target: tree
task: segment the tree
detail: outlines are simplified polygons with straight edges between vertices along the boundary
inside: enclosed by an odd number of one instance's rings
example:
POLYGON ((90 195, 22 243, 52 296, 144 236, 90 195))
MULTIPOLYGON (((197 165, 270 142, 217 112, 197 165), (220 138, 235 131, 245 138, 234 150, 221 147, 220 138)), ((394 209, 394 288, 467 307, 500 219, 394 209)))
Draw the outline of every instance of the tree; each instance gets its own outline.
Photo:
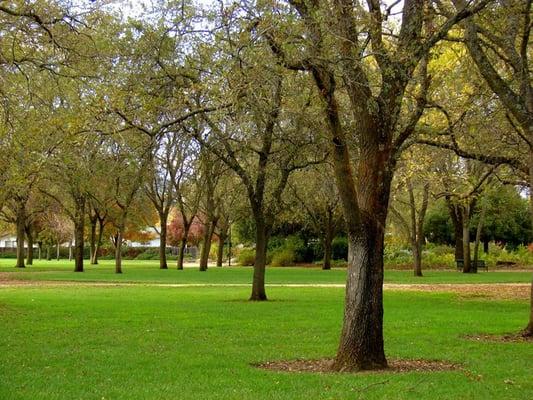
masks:
POLYGON ((318 1, 289 0, 302 23, 297 27, 293 17, 289 27, 263 29, 271 34, 270 40, 272 49, 287 68, 298 71, 307 71, 311 74, 323 103, 323 115, 327 123, 335 174, 348 232, 349 255, 344 320, 338 352, 332 369, 344 371, 383 368, 387 366, 383 342, 383 307, 382 303, 384 230, 392 180, 398 158, 414 132, 425 106, 425 93, 430 83, 426 73, 430 49, 457 23, 485 6, 486 1, 476 2, 444 20, 440 26, 429 2, 418 0, 404 2, 400 27, 390 39, 386 30, 386 21, 393 8, 383 10, 379 1, 367 0, 367 9, 357 7, 350 1, 341 0, 327 5, 318 1), (340 100, 339 80, 343 81, 343 87, 350 109, 345 111, 340 100), (410 102, 411 113, 402 113, 402 106, 410 102), (291 31, 306 32, 298 37, 289 35, 291 31), (354 147, 357 155, 355 169, 352 163, 354 147), (375 63, 366 62, 371 57, 375 63), (366 45, 371 45, 371 53, 366 45))

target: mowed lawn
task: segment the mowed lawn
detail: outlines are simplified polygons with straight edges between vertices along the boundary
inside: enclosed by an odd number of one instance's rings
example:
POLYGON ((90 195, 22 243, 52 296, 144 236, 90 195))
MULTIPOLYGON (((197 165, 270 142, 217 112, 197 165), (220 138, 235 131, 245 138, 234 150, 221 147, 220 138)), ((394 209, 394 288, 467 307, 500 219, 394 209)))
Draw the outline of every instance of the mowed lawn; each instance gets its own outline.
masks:
MULTIPOLYGON (((319 287, 269 287, 270 302, 248 303, 249 287, 155 287, 140 285, 114 287, 44 285, 0 287, 0 399, 342 399, 533 399, 533 344, 524 342, 518 343, 485 342, 465 339, 467 334, 496 334, 519 331, 527 321, 529 306, 526 301, 496 300, 435 292, 385 292, 385 339, 388 358, 441 360, 461 364, 462 370, 434 372, 339 374, 286 373, 256 369, 252 364, 265 361, 331 357, 335 354, 342 318, 344 289, 319 287)), ((45 279, 179 283, 250 283, 250 268, 216 269, 201 273, 194 269, 159 271, 155 262, 126 262, 124 275, 118 277, 112 273, 111 263, 106 263, 74 275, 67 263, 37 265, 15 274, 26 279, 45 279)), ((342 283, 345 271, 293 268, 268 270, 266 281, 284 283, 342 283)), ((469 276, 450 272, 428 272, 424 282, 530 282, 531 273, 485 273, 469 276)), ((409 272, 387 272, 387 281, 410 282, 409 272)), ((14 271, 4 259, 0 271, 14 271)))
MULTIPOLYGON (((114 260, 102 260, 98 266, 91 266, 87 261, 84 273, 73 273, 73 262, 36 260, 33 265, 23 269, 14 268, 14 259, 0 259, 0 273, 5 272, 9 273, 9 277, 25 280, 52 280, 71 281, 108 282, 132 282, 182 284, 251 284, 253 268, 249 267, 210 267, 208 271, 202 272, 191 266, 180 271, 175 268, 174 262, 169 262, 169 270, 159 270, 158 261, 138 261, 124 260, 123 265, 123 274, 114 274, 114 260)), ((385 270, 385 283, 425 283, 429 284, 448 283, 526 283, 531 282, 532 272, 521 271, 517 272, 506 270, 499 271, 481 272, 477 274, 465 274, 455 271, 429 270, 424 272, 424 278, 414 277, 412 271, 385 270)), ((346 276, 346 268, 340 268, 324 271, 317 267, 267 267, 266 280, 267 284, 344 284, 346 276)))

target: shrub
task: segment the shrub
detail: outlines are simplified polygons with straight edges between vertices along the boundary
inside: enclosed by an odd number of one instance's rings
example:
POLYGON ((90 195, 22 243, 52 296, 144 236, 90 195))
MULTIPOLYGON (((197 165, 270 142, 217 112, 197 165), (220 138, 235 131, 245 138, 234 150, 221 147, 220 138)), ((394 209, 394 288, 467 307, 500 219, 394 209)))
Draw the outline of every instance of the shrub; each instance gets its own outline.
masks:
POLYGON ((255 250, 253 249, 248 248, 245 248, 241 249, 237 257, 237 262, 242 266, 253 266, 255 262, 255 250))
POLYGON ((295 251, 291 248, 284 248, 274 253, 272 257, 272 262, 270 263, 274 266, 288 266, 293 265, 296 261, 296 256, 295 251))
POLYGON ((346 237, 337 237, 333 239, 332 244, 332 258, 335 260, 347 260, 348 258, 348 241, 346 237))

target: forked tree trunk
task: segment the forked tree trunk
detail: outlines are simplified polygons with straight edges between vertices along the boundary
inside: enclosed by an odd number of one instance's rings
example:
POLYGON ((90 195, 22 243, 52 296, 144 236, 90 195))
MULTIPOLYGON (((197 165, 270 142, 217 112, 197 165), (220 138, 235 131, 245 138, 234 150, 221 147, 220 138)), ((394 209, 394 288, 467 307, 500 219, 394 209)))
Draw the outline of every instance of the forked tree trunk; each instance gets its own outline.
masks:
POLYGON ((250 298, 251 301, 266 301, 267 299, 265 287, 265 274, 267 259, 267 249, 269 237, 269 230, 265 223, 263 218, 261 217, 256 218, 256 251, 253 272, 252 292, 250 298))
POLYGON ((26 212, 25 205, 22 201, 21 203, 17 205, 16 229, 17 243, 17 247, 16 252, 17 258, 15 267, 20 268, 25 268, 25 238, 26 216, 26 212))
POLYGON ((34 259, 33 246, 34 242, 33 241, 33 233, 31 227, 28 227, 26 230, 27 242, 28 246, 27 253, 27 257, 26 264, 29 265, 33 265, 33 257, 34 259))
POLYGON ((160 269, 168 269, 167 260, 166 250, 167 238, 167 227, 168 213, 159 213, 160 223, 160 236, 159 257, 160 269))

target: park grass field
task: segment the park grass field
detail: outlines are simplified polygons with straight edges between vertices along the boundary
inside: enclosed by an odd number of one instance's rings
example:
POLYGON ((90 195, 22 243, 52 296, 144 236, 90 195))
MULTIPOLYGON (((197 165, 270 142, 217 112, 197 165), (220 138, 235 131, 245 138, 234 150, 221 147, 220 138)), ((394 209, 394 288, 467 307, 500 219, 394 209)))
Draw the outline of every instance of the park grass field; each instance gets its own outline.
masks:
MULTIPOLYGON (((335 353, 342 317, 343 289, 328 287, 269 287, 270 302, 248 303, 249 287, 152 287, 141 283, 250 283, 250 268, 212 268, 204 274, 194 269, 159 271, 156 262, 125 262, 123 275, 113 275, 111 262, 88 268, 86 273, 72 273, 68 262, 42 262, 21 272, 11 267, 12 260, 2 260, 0 271, 24 279, 43 280, 42 285, 0 286, 0 399, 380 399, 533 399, 533 346, 531 342, 506 343, 469 340, 464 335, 499 334, 518 331, 525 325, 529 310, 527 300, 497 300, 486 298, 457 296, 451 293, 385 291, 385 341, 388 358, 440 360, 459 364, 463 368, 457 371, 427 372, 341 374, 289 373, 258 369, 251 365, 258 362, 331 357, 335 353), (130 286, 57 286, 43 281, 84 279, 90 282, 138 282, 130 286)), ((342 283, 345 270, 324 271, 300 268, 270 268, 267 274, 267 283, 342 283)), ((428 271, 423 283, 530 282, 531 272, 482 273, 467 276, 454 272, 428 271)), ((387 271, 388 282, 411 282, 410 272, 387 271)))
MULTIPOLYGON (((9 273, 10 277, 23 280, 47 280, 70 281, 105 282, 161 283, 178 284, 251 284, 253 268, 249 267, 210 267, 208 271, 201 272, 191 264, 183 270, 178 271, 175 267, 173 262, 169 263, 169 270, 159 270, 157 261, 147 261, 127 260, 123 261, 123 274, 114 274, 114 260, 102 260, 98 266, 91 266, 87 261, 84 273, 73 273, 73 262, 63 260, 57 261, 35 260, 33 266, 29 266, 24 269, 17 269, 13 267, 15 261, 11 259, 0 259, 0 273, 9 273)), ((500 271, 480 272, 476 274, 463 274, 459 272, 450 270, 430 270, 424 271, 424 278, 414 277, 412 271, 400 270, 385 270, 385 283, 404 283, 408 284, 421 283, 431 284, 448 283, 527 283, 531 282, 532 273, 527 271, 500 271)), ((267 284, 344 284, 346 277, 346 268, 334 268, 326 272, 317 267, 267 267, 266 280, 267 284)))

